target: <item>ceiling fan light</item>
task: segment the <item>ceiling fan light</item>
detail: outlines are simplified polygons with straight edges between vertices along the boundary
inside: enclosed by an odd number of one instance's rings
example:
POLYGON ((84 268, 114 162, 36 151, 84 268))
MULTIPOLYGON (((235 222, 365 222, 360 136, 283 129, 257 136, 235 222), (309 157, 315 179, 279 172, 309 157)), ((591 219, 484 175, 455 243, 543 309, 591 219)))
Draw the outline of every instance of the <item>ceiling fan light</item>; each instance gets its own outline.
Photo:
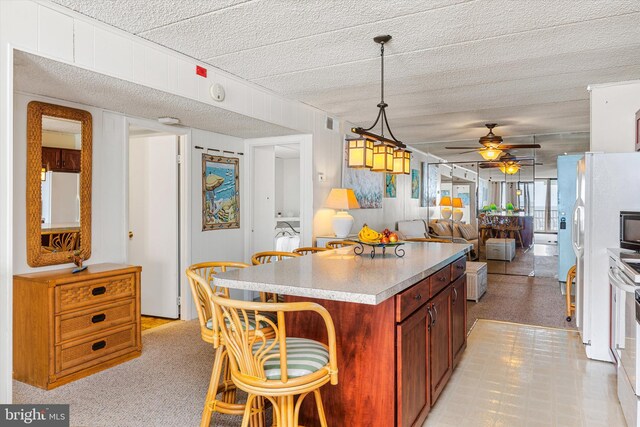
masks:
POLYGON ((502 172, 508 175, 513 175, 517 173, 520 169, 520 165, 516 163, 506 163, 500 165, 499 168, 502 172))
POLYGON ((502 150, 501 150, 494 148, 487 148, 480 151, 479 152, 480 154, 484 159, 489 161, 498 159, 502 153, 502 150))
POLYGON ((359 138, 357 139, 352 139, 348 140, 348 166, 352 168, 371 168, 373 165, 373 149, 374 145, 371 140, 364 138, 359 138))
POLYGON ((394 170, 393 151, 392 147, 384 144, 380 144, 373 147, 373 165, 370 171, 379 172, 391 172, 394 170))
POLYGON ((411 152, 403 149, 397 149, 393 151, 393 169, 392 174, 410 174, 410 164, 411 152))

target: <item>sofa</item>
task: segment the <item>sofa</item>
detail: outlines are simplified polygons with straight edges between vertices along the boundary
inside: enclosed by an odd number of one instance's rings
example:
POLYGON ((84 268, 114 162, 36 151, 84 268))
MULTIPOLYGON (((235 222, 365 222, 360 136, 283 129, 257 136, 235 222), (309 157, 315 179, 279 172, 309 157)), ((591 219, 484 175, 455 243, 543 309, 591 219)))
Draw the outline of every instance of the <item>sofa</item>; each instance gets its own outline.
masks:
POLYGON ((448 239, 455 243, 468 243, 473 245, 472 251, 470 255, 471 260, 477 259, 479 252, 479 245, 478 232, 476 228, 468 224, 453 223, 452 227, 451 221, 437 220, 431 220, 428 224, 426 220, 419 220, 401 221, 397 222, 397 230, 401 239, 420 238, 443 238, 448 239))

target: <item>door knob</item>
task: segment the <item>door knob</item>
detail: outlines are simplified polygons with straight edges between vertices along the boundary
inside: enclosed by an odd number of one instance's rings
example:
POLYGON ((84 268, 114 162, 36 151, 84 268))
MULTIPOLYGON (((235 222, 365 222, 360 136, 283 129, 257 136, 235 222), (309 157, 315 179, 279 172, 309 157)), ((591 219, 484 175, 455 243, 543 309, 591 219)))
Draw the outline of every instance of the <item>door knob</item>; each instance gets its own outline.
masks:
POLYGON ((129 239, 132 239, 134 237, 134 233, 131 231, 129 231, 128 234, 129 239))

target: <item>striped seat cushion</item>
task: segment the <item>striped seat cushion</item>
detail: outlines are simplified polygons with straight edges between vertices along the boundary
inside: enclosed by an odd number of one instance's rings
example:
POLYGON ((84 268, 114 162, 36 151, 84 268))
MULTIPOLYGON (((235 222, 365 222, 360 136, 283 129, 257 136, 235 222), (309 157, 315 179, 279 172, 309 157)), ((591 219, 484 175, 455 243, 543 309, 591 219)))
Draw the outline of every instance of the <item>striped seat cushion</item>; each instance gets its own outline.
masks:
MULTIPOLYGON (((325 346, 316 341, 302 338, 286 338, 287 356, 287 372, 289 378, 295 378, 314 373, 328 364, 329 360, 329 353, 325 346)), ((279 380, 281 377, 281 365, 279 356, 268 360, 264 366, 266 377, 270 380, 279 380)), ((277 344, 268 353, 269 355, 274 354, 279 355, 279 344, 277 344)), ((254 352, 260 347, 260 344, 254 344, 254 352)), ((267 346, 271 344, 274 340, 267 340, 267 346)))
MULTIPOLYGON (((254 330, 256 325, 255 316, 255 312, 251 311, 247 311, 247 316, 249 323, 249 330, 254 330)), ((263 312, 262 315, 267 318, 271 320, 272 322, 277 324, 277 313, 273 312, 263 312)), ((209 319, 206 324, 207 329, 212 329, 212 321, 213 320, 209 319)), ((261 322, 261 328, 264 328, 270 326, 265 322, 261 322)), ((239 314, 239 316, 244 327, 244 321, 243 316, 239 314)), ((228 320, 225 319, 227 324, 229 324, 228 320)))

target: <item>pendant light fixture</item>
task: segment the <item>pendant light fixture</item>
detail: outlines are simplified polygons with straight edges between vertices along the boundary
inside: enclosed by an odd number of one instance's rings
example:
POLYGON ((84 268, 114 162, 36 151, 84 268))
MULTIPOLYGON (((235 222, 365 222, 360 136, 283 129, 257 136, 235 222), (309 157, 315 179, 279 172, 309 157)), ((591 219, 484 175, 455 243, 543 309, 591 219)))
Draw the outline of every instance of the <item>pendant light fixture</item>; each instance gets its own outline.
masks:
POLYGON ((373 168, 373 150, 374 144, 371 140, 364 138, 360 138, 356 139, 348 139, 348 166, 352 168, 373 168))
POLYGON ((391 35, 382 35, 374 38, 374 42, 380 44, 381 54, 381 100, 377 106, 379 110, 377 117, 373 124, 369 128, 356 127, 351 129, 351 132, 361 135, 362 139, 357 139, 349 140, 349 166, 354 168, 363 167, 371 167, 371 171, 382 172, 390 172, 396 174, 410 174, 410 164, 411 152, 406 149, 406 145, 395 138, 389 126, 385 108, 389 106, 384 100, 384 45, 392 39, 391 35), (372 166, 359 166, 363 163, 359 160, 366 157, 366 142, 355 143, 362 140, 372 143, 378 143, 373 148, 372 166), (381 130, 380 134, 376 134, 373 130, 379 122, 381 126, 381 130), (387 132, 389 137, 385 136, 385 126, 387 132), (352 155, 354 160, 351 161, 352 155))

